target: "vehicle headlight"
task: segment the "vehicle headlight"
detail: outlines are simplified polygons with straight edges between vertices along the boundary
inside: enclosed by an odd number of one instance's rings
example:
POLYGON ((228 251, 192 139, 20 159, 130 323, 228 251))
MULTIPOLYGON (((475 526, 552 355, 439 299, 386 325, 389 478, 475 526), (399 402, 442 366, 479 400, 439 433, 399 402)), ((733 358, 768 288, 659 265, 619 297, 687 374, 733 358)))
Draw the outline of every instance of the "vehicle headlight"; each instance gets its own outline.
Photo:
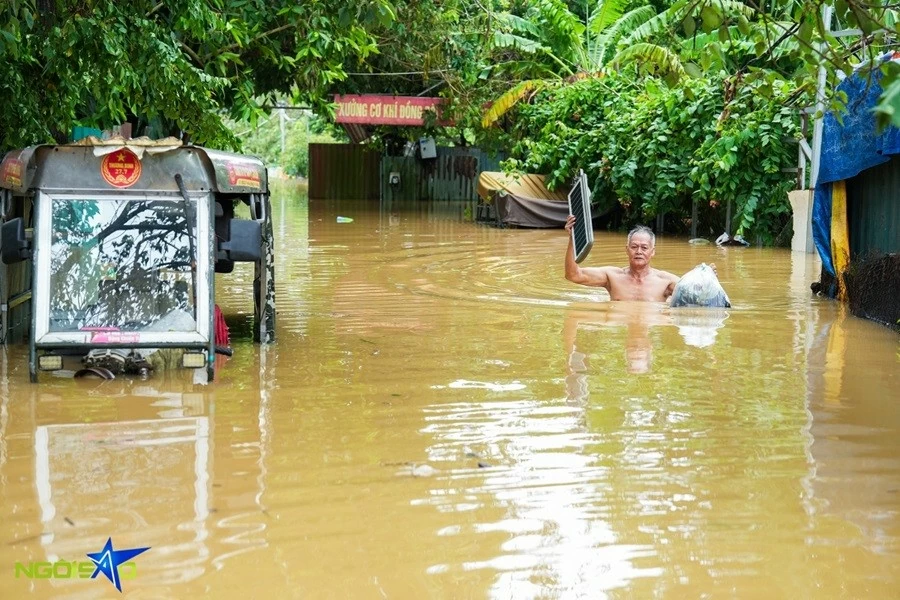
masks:
POLYGON ((55 355, 50 354, 46 355, 39 356, 38 363, 39 369, 43 371, 54 371, 62 369, 63 363, 63 357, 60 355, 55 355))
POLYGON ((182 356, 182 366, 185 368, 201 368, 206 366, 206 354, 205 350, 200 352, 185 352, 182 356))

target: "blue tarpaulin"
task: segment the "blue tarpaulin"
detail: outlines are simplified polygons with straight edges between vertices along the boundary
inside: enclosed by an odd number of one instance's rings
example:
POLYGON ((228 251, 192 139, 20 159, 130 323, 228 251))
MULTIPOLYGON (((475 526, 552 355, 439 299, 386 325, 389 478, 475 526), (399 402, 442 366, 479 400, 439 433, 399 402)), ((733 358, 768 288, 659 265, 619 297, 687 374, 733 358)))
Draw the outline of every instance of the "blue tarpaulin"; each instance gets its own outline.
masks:
POLYGON ((814 243, 822 259, 824 268, 834 276, 835 272, 831 255, 832 182, 849 179, 868 169, 890 160, 890 155, 900 154, 900 130, 892 126, 878 134, 873 109, 883 91, 880 85, 881 72, 875 69, 870 75, 855 73, 840 83, 837 89, 847 94, 847 111, 841 114, 842 124, 831 111, 823 118, 823 133, 818 176, 815 189, 812 223, 814 243))

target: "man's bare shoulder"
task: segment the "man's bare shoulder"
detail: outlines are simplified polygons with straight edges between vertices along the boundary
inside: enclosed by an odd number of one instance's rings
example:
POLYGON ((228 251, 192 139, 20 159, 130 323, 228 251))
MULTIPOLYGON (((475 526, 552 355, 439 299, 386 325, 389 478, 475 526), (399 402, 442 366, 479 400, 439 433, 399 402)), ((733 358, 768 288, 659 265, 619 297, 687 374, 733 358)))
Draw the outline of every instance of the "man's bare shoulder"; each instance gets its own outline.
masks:
POLYGON ((597 267, 586 267, 582 269, 588 272, 606 275, 607 276, 616 276, 621 275, 625 273, 625 269, 621 267, 613 266, 601 266, 597 267))
POLYGON ((677 283, 680 279, 680 277, 672 273, 658 269, 654 269, 655 275, 660 278, 665 280, 668 282, 672 282, 677 283))

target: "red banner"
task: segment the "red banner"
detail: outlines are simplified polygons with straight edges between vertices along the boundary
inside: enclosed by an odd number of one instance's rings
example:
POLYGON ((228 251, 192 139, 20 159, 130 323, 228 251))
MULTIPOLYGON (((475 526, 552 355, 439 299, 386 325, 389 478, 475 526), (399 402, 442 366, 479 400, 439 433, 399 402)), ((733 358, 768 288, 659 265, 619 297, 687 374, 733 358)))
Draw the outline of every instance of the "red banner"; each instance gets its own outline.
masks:
MULTIPOLYGON (((335 102, 337 106, 335 122, 344 123, 419 126, 424 125, 424 111, 436 111, 439 116, 441 107, 444 102, 442 98, 371 95, 335 95, 335 102)), ((452 123, 438 119, 438 123, 442 125, 448 125, 452 123)))

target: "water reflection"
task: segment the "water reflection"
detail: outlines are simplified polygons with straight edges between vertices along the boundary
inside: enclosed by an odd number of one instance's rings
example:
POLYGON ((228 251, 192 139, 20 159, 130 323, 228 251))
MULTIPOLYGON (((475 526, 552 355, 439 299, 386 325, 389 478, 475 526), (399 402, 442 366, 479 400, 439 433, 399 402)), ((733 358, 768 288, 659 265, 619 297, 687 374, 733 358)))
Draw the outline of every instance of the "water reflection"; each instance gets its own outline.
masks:
MULTIPOLYGON (((810 349, 807 397, 810 414, 809 433, 813 440, 809 450, 815 476, 810 479, 810 509, 818 519, 851 523, 863 533, 862 549, 867 552, 883 554, 897 551, 897 530, 900 519, 900 453, 886 455, 878 450, 885 442, 900 451, 896 433, 900 426, 900 413, 885 406, 891 395, 892 384, 900 368, 900 355, 866 353, 870 335, 882 333, 877 325, 859 322, 842 307, 827 306, 817 324, 810 349)), ((896 583, 895 572, 881 571, 871 575, 883 583, 896 583)), ((851 548, 839 546, 831 550, 843 556, 853 552, 851 548)), ((818 544, 824 541, 812 535, 809 544, 818 544)))
POLYGON ((632 374, 643 374, 651 371, 653 356, 653 348, 650 333, 650 326, 671 325, 672 319, 665 311, 664 305, 653 303, 619 302, 601 304, 593 310, 570 310, 566 312, 563 330, 563 343, 565 352, 569 359, 567 363, 567 374, 577 389, 585 387, 581 375, 589 370, 589 360, 587 355, 577 349, 576 343, 579 330, 584 331, 583 335, 594 333, 603 334, 604 329, 622 327, 625 331, 623 350, 625 359, 626 371, 632 374))
MULTIPOLYGON (((84 554, 97 551, 111 536, 116 547, 148 546, 152 549, 136 559, 137 576, 122 583, 127 592, 150 588, 165 596, 179 596, 178 588, 211 572, 234 564, 238 557, 267 548, 265 498, 271 429, 270 385, 258 384, 258 410, 254 420, 236 425, 244 419, 220 418, 226 429, 216 432, 215 395, 206 390, 196 392, 185 378, 161 376, 151 380, 51 380, 15 397, 12 407, 8 393, 0 397, 0 482, 8 482, 11 475, 34 481, 33 496, 20 494, 5 507, 3 521, 13 526, 3 537, 17 561, 87 561, 84 554), (252 493, 247 496, 246 475, 256 482, 252 493), (29 452, 21 442, 33 440, 29 452), (10 521, 8 511, 20 516, 10 521), (31 518, 29 505, 37 509, 31 518)), ((109 591, 96 581, 52 578, 46 580, 6 581, 0 592, 9 584, 58 597, 107 597, 109 591)), ((265 365, 266 352, 260 352, 258 377, 271 376, 265 365)), ((11 373, 4 359, 0 382, 8 381, 11 373)))
POLYGON ((441 510, 461 514, 476 512, 472 517, 461 520, 467 525, 441 529, 439 535, 483 538, 469 559, 458 565, 436 563, 428 568, 431 573, 486 571, 496 573, 487 596, 497 598, 579 597, 603 597, 603 592, 626 586, 632 579, 658 576, 661 570, 636 564, 655 553, 648 547, 623 542, 606 507, 611 490, 609 470, 587 449, 602 440, 585 429, 583 407, 568 406, 562 401, 537 400, 513 396, 495 382, 490 386, 467 386, 468 393, 425 409, 426 425, 422 432, 434 440, 428 452, 431 461, 458 461, 460 456, 481 456, 487 469, 484 473, 463 468, 452 473, 449 491, 437 485, 425 502, 441 510), (491 522, 477 520, 487 506, 503 509, 491 522), (485 393, 503 397, 492 400, 484 398, 485 393))
POLYGON ((721 311, 705 309, 670 309, 663 304, 638 302, 609 302, 598 304, 590 309, 574 307, 566 311, 563 329, 563 345, 567 357, 567 379, 572 385, 573 392, 568 395, 573 399, 581 394, 580 390, 585 387, 583 374, 589 371, 589 357, 577 348, 576 343, 579 330, 585 336, 602 336, 609 328, 623 328, 625 333, 622 343, 626 373, 638 375, 650 373, 653 363, 653 344, 650 327, 666 327, 675 325, 688 345, 704 347, 712 344, 716 335, 715 330, 723 326, 727 314, 721 311))
MULTIPOLYGON (((161 586, 193 579, 203 572, 209 557, 209 550, 205 543, 208 536, 210 462, 209 443, 209 421, 207 417, 182 418, 100 423, 38 426, 35 435, 35 479, 42 529, 40 533, 41 545, 48 561, 67 560, 82 556, 84 546, 101 548, 110 531, 115 531, 119 538, 154 547, 156 551, 140 562, 141 572, 161 586), (169 528, 174 522, 178 525, 163 538, 153 533, 169 528), (147 489, 157 489, 154 495, 146 495, 147 489), (159 513, 159 506, 167 506, 165 513, 159 513)), ((52 579, 54 583, 77 584, 81 582, 52 579)))
MULTIPOLYGON (((616 303, 563 281, 560 262, 566 240, 560 231, 499 230, 470 223, 453 209, 357 203, 311 203, 287 195, 275 204, 279 296, 278 343, 265 349, 250 344, 252 268, 217 281, 217 300, 233 328, 235 355, 222 365, 213 386, 195 388, 188 377, 157 373, 149 382, 46 380, 28 385, 26 352, 13 345, 0 359, 0 569, 24 558, 96 551, 107 535, 124 546, 150 545, 125 593, 151 597, 449 597, 477 598, 718 597, 762 598, 893 597, 900 554, 899 418, 892 399, 900 396, 896 334, 838 313, 834 305, 808 296, 819 265, 778 250, 694 248, 674 238, 659 238, 659 267, 676 273, 715 259, 723 285, 738 308, 696 324, 663 305, 616 303), (182 556, 190 563, 179 572, 172 564, 182 556), (336 223, 336 215, 353 216, 353 223, 336 223)), ((64 584, 0 577, 0 597, 109 597, 108 581, 64 584)), ((597 257, 620 256, 625 236, 596 232, 597 257)))
POLYGON ((725 322, 728 317, 728 313, 725 309, 713 308, 673 308, 671 313, 672 321, 687 345, 704 348, 714 345, 718 334, 718 330, 725 326, 725 322))
POLYGON ((193 331, 196 327, 193 266, 198 257, 194 244, 196 236, 195 207, 183 201, 54 199, 52 203, 53 237, 50 247, 50 331, 75 331, 87 327, 115 327, 130 331, 140 331, 150 326, 157 331, 193 331))
POLYGON ((651 335, 651 327, 676 327, 686 345, 701 348, 708 348, 714 344, 719 330, 724 326, 729 313, 722 309, 700 308, 680 308, 672 309, 663 304, 628 302, 606 302, 597 304, 589 309, 576 305, 566 311, 563 329, 563 347, 568 358, 566 378, 569 398, 573 400, 586 397, 587 391, 585 374, 590 371, 588 355, 581 351, 576 344, 579 330, 583 336, 601 335, 610 328, 623 328, 625 333, 622 344, 626 372, 633 375, 648 374, 653 368, 653 339, 651 335))
POLYGON ((7 428, 9 420, 9 409, 10 397, 9 388, 8 351, 6 345, 0 345, 0 473, 2 473, 2 468, 8 459, 7 434, 7 428))

